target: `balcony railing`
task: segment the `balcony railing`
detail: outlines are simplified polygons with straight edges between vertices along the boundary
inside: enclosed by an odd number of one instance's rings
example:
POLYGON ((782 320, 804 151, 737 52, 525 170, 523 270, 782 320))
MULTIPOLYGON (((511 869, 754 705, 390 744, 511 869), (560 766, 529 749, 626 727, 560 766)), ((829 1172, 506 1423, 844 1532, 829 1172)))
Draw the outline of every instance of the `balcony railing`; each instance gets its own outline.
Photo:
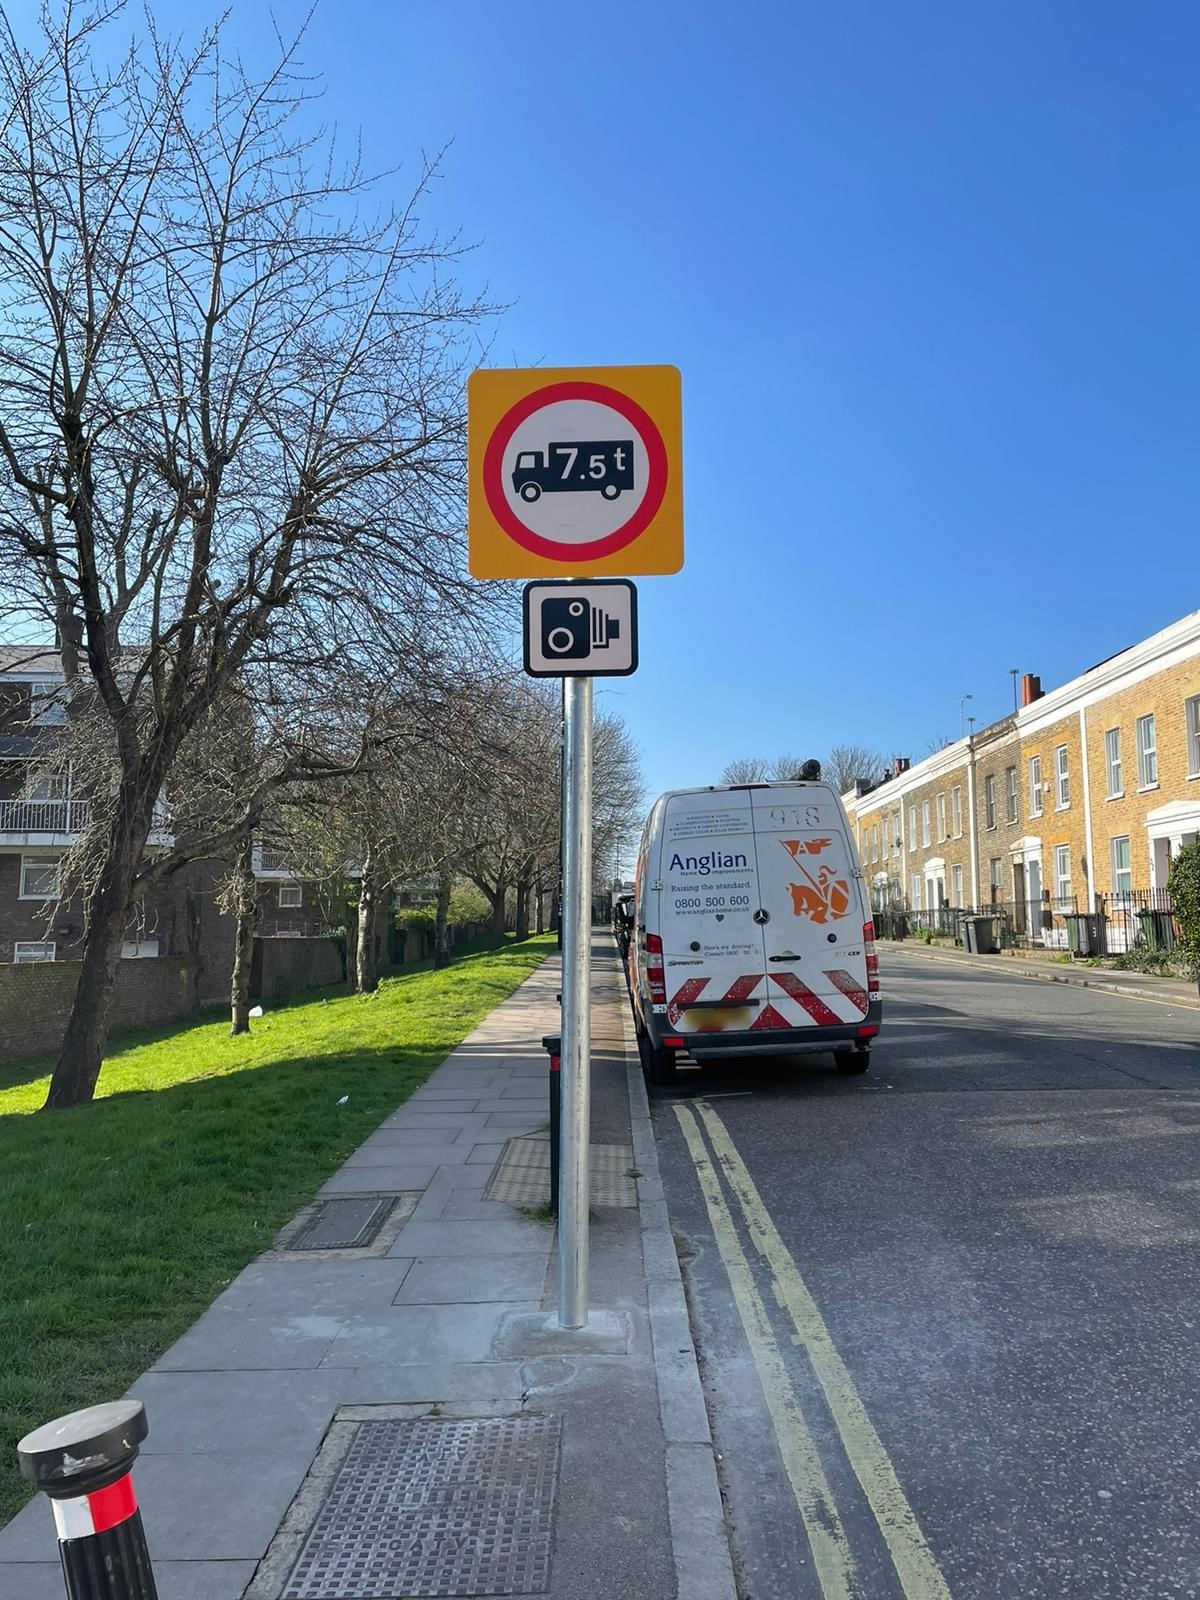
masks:
POLYGON ((50 800, 46 801, 0 800, 0 833, 46 834, 67 834, 77 832, 86 825, 89 807, 87 801, 50 800))

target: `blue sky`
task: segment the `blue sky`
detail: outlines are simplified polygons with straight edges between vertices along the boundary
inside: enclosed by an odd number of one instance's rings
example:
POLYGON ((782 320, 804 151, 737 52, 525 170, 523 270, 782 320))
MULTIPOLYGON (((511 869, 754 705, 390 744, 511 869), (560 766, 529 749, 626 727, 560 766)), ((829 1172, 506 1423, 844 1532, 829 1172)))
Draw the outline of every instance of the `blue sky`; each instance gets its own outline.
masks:
MULTIPOLYGON (((932 736, 959 732, 959 696, 970 691, 981 724, 1011 708, 1011 667, 1058 682, 1200 605, 1196 526, 1200 245, 1200 12, 1190 0, 1064 0, 964 5, 958 0, 727 7, 679 0, 614 0, 602 7, 459 0, 454 4, 341 0, 317 11, 304 57, 327 76, 326 115, 362 132, 369 160, 413 172, 417 152, 452 142, 426 218, 479 241, 464 274, 506 304, 492 356, 499 365, 675 362, 684 376, 687 557, 681 576, 642 582, 641 672, 604 693, 633 726, 651 789, 711 781, 735 754, 813 753, 847 740, 920 757, 932 736)), ((235 5, 232 26, 251 54, 269 37, 266 5, 235 5)), ((156 11, 192 28, 199 14, 172 1, 156 11)), ((303 7, 279 0, 274 13, 287 28, 303 7)))

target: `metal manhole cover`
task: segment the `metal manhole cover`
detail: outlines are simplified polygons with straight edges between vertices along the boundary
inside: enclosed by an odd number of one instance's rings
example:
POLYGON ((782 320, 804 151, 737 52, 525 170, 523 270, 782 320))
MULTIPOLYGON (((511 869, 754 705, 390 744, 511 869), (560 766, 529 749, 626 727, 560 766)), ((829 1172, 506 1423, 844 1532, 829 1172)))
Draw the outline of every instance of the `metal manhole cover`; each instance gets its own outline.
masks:
MULTIPOLYGON (((550 1152, 548 1139, 519 1136, 508 1140, 483 1190, 482 1199, 517 1205, 541 1205, 550 1198, 550 1152)), ((632 1146, 593 1144, 590 1148, 591 1204, 603 1207, 635 1207, 637 1203, 635 1180, 630 1174, 633 1168, 632 1146)))
POLYGON ((558 1475, 560 1432, 558 1417, 526 1416, 511 1418, 467 1420, 420 1419, 360 1423, 284 1589, 280 1600, 413 1600, 417 1597, 537 1595, 549 1587, 552 1526, 558 1475))
POLYGON ((396 1196, 335 1198, 322 1202, 315 1216, 285 1247, 290 1250, 314 1250, 361 1247, 371 1242, 396 1202, 396 1196))

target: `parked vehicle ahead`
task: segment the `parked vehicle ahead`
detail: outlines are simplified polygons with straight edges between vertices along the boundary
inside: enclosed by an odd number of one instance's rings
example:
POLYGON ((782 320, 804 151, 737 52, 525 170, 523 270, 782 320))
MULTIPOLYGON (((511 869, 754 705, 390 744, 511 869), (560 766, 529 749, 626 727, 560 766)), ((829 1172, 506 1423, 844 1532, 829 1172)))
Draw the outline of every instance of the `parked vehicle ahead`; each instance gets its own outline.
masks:
POLYGON ((612 918, 613 932, 621 958, 624 962, 628 957, 632 933, 634 914, 634 895, 620 895, 613 901, 612 918))
POLYGON ((829 1051, 842 1074, 866 1071, 871 1040, 879 1033, 882 1009, 871 918, 855 844, 839 797, 827 783, 797 782, 670 791, 655 803, 644 828, 636 874, 636 921, 630 959, 631 991, 644 1068, 655 1083, 674 1079, 676 1055, 686 1051, 699 1063, 713 1057, 829 1051))

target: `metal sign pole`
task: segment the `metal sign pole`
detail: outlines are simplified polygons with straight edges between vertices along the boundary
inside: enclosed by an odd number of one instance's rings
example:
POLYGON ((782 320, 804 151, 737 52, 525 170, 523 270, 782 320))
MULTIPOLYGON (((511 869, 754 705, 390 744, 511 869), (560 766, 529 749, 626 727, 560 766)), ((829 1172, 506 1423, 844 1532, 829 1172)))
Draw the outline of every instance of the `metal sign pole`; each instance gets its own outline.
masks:
POLYGON ((590 911, 592 860, 592 758, 593 684, 589 677, 565 678, 564 750, 565 754, 563 883, 562 908, 563 948, 561 1074, 561 1140, 558 1225, 559 1247, 559 1324, 565 1328, 584 1328, 588 1319, 588 1281, 590 1170, 590 911))

